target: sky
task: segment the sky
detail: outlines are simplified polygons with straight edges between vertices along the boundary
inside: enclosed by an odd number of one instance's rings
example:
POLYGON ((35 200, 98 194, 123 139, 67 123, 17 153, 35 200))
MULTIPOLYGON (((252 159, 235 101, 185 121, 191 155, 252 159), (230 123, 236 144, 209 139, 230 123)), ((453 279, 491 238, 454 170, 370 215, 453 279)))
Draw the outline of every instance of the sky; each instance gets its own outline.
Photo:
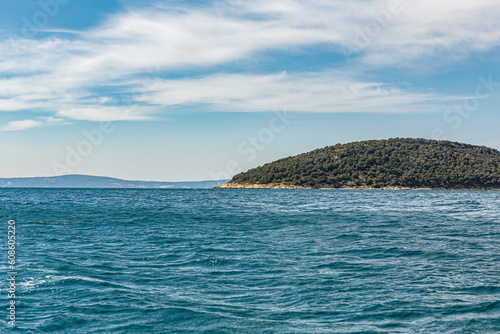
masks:
POLYGON ((26 0, 0 2, 0 177, 23 177, 86 174, 137 180, 177 181, 221 179, 277 159, 340 143, 373 139, 408 137, 451 140, 500 149, 499 125, 500 121, 500 4, 495 0, 443 0, 439 1, 377 0, 174 1, 112 0, 26 0))

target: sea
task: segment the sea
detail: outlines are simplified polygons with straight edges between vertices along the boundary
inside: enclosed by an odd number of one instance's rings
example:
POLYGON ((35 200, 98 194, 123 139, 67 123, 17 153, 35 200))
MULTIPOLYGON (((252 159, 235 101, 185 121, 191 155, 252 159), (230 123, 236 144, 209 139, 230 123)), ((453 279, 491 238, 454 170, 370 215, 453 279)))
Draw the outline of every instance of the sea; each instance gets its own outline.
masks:
POLYGON ((85 189, 0 189, 0 260, 2 288, 0 299, 0 333, 375 333, 500 333, 500 192, 472 191, 250 190, 85 189), (10 253, 8 240, 13 234, 16 242, 10 253), (13 302, 15 327, 11 321, 13 302))

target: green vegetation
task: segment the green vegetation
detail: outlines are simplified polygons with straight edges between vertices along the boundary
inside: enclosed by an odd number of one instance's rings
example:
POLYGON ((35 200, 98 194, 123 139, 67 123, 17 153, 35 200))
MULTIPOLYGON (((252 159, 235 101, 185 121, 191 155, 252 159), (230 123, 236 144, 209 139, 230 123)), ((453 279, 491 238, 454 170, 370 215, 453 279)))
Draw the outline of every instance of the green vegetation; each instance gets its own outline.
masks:
POLYGON ((319 188, 364 187, 376 188, 391 187, 457 189, 500 189, 500 152, 494 149, 452 142, 421 139, 406 139, 397 138, 386 140, 375 140, 336 145, 315 150, 311 152, 279 160, 237 175, 232 179, 231 183, 243 185, 255 184, 266 185, 279 184, 319 188))

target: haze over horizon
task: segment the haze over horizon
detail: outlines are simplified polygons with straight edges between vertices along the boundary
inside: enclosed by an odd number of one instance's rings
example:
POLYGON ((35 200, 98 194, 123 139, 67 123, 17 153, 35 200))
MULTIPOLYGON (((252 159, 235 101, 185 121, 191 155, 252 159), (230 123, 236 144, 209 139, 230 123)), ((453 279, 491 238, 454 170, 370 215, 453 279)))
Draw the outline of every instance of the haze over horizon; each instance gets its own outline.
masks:
POLYGON ((494 0, 466 1, 362 1, 278 0, 271 3, 264 1, 174 1, 112 0, 106 1, 29 0, 0 3, 0 177, 31 177, 70 174, 98 175, 131 180, 160 181, 192 181, 228 178, 237 173, 280 158, 339 143, 398 137, 445 139, 500 149, 497 126, 500 122, 500 66, 500 4, 494 0))

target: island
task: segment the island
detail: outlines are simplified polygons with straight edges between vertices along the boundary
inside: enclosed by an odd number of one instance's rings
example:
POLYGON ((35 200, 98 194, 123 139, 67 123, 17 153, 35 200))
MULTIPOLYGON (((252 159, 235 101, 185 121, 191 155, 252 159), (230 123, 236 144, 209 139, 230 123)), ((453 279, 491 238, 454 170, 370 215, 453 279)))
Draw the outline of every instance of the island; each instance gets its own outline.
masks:
POLYGON ((448 141, 441 141, 416 138, 395 138, 386 140, 373 140, 334 145, 275 161, 234 176, 231 181, 215 188, 222 189, 377 189, 394 190, 417 189, 440 190, 500 190, 500 151, 491 148, 448 141))

